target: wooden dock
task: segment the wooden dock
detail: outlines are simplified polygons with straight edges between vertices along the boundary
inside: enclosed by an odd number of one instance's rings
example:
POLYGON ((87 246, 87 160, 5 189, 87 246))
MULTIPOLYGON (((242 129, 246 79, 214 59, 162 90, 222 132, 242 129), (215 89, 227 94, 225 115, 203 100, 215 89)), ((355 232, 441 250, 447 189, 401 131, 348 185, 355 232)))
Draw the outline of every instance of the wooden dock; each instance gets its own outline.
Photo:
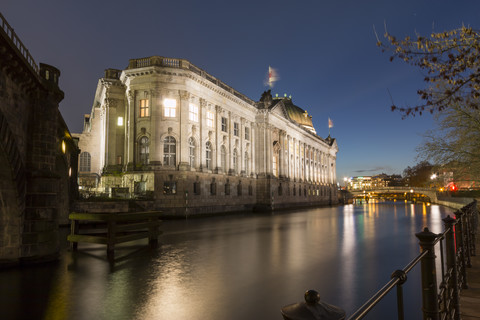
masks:
POLYGON ((100 244, 105 244, 107 247, 107 257, 113 258, 116 244, 132 241, 140 239, 148 238, 150 246, 156 246, 158 243, 158 237, 161 233, 159 229, 161 222, 160 218, 161 212, 157 211, 155 212, 110 213, 72 213, 68 216, 71 221, 71 232, 67 238, 73 251, 77 250, 79 242, 84 242, 100 244))

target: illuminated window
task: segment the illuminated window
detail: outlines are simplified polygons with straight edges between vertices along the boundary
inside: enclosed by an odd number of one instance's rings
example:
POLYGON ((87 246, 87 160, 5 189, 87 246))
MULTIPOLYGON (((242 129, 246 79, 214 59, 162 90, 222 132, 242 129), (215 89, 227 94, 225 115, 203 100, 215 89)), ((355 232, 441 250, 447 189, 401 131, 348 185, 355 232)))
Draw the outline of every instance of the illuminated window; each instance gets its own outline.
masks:
POLYGON ((245 140, 250 140, 250 129, 249 127, 245 127, 245 140))
POLYGON ((227 118, 223 117, 221 119, 221 129, 223 132, 227 132, 227 118))
POLYGON ((176 100, 174 99, 165 99, 164 102, 164 116, 167 117, 175 117, 176 115, 176 100))
POLYGON ((212 169, 212 147, 211 143, 207 141, 206 144, 205 148, 206 154, 206 168, 210 170, 212 169))
POLYGON ((80 164, 79 167, 79 171, 82 172, 90 172, 91 170, 91 155, 87 152, 82 152, 80 155, 79 160, 80 164))
POLYGON ((192 121, 198 122, 198 106, 197 106, 194 104, 190 103, 189 108, 189 119, 192 121))
POLYGON ((191 167, 194 168, 195 166, 195 151, 196 147, 195 140, 193 137, 190 137, 189 140, 189 162, 191 167))
POLYGON ((119 126, 123 126, 123 117, 118 117, 117 120, 117 125, 119 126))
POLYGON ((176 140, 175 138, 171 136, 167 136, 164 140, 164 157, 163 159, 164 165, 169 166, 175 166, 176 164, 176 140))
POLYGON ((148 117, 150 116, 149 107, 149 100, 147 99, 141 99, 140 102, 140 117, 148 117))
POLYGON ((139 141, 139 148, 140 164, 145 165, 149 163, 149 139, 145 136, 143 136, 139 141))
POLYGON ((234 134, 235 136, 239 136, 240 127, 239 124, 240 123, 234 122, 234 134))
POLYGON ((214 126, 214 113, 209 111, 208 110, 206 115, 207 119, 207 126, 211 128, 215 127, 214 126))
POLYGON ((66 152, 66 145, 64 140, 63 140, 61 145, 62 151, 65 155, 66 152))
POLYGON ((272 167, 273 165, 272 172, 273 170, 273 175, 277 177, 278 175, 278 155, 274 154, 273 157, 273 162, 272 167))

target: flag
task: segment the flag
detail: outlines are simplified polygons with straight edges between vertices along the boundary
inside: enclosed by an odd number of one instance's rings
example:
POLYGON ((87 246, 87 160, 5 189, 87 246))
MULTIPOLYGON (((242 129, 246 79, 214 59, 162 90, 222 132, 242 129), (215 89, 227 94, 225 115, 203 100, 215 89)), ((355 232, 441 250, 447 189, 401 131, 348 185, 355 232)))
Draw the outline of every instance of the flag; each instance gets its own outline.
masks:
POLYGON ((328 119, 328 127, 329 129, 333 127, 333 122, 329 117, 328 119))
POLYGON ((268 76, 268 86, 272 88, 274 84, 274 82, 278 81, 280 79, 276 70, 277 69, 271 68, 269 65, 268 76))

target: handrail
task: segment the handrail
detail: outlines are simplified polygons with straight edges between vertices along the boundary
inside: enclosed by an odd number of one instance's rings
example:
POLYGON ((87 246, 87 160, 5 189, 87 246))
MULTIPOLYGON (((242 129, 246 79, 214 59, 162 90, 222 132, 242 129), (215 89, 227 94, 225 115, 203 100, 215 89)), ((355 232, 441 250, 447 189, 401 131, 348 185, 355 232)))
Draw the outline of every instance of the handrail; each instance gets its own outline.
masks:
POLYGON ((407 275, 421 260, 427 253, 427 251, 424 251, 420 254, 402 269, 400 274, 394 272, 392 275, 392 279, 382 288, 376 293, 361 307, 351 316, 347 320, 357 320, 362 319, 366 316, 368 312, 372 310, 374 306, 394 288, 401 281, 405 282, 405 280, 401 279, 403 275, 407 275))
POLYGON ((29 51, 21 41, 17 35, 14 30, 8 23, 4 16, 0 12, 0 27, 1 31, 12 43, 17 50, 20 55, 25 59, 27 63, 33 70, 37 75, 39 72, 39 68, 29 51))

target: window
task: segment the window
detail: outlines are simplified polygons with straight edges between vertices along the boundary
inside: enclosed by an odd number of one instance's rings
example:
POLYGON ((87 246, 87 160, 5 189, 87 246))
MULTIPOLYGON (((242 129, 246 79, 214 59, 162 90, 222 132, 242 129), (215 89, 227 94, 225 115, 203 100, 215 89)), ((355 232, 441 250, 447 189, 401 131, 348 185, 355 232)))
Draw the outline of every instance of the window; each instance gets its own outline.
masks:
POLYGON ((164 184, 163 193, 166 194, 176 194, 176 182, 174 181, 165 181, 164 184))
POLYGON ((216 185, 215 178, 212 178, 212 181, 210 185, 210 194, 212 195, 216 195, 216 185))
POLYGON ((123 126, 123 117, 118 117, 117 120, 117 126, 123 126))
POLYGON ((80 160, 79 158, 80 164, 79 172, 90 172, 91 170, 91 157, 89 153, 87 152, 82 152, 80 155, 80 160))
POLYGON ((243 192, 241 182, 240 180, 237 186, 237 195, 240 196, 242 195, 242 190, 243 192))
POLYGON ((225 185, 224 186, 225 195, 230 195, 230 184, 228 178, 227 181, 225 185))
POLYGON ((201 193, 201 185, 199 181, 198 182, 198 178, 197 176, 197 181, 193 183, 193 190, 195 195, 200 195, 201 193))
POLYGON ((149 100, 147 99, 141 99, 140 102, 140 117, 148 117, 150 116, 149 107, 149 100))
POLYGON ((238 167, 239 162, 238 159, 238 154, 236 148, 233 152, 233 161, 234 173, 237 174, 239 172, 238 167))
POLYGON ((212 168, 212 147, 210 142, 208 141, 207 140, 205 151, 206 149, 206 168, 209 170, 213 169, 212 168))
POLYGON ((273 175, 276 177, 278 177, 278 154, 274 154, 273 156, 273 160, 272 167, 273 175))
POLYGON ((209 111, 208 110, 206 115, 207 119, 207 126, 211 128, 215 127, 214 126, 214 113, 209 111))
POLYGON ((149 160, 149 139, 145 136, 143 136, 139 141, 139 151, 140 159, 139 159, 141 164, 144 165, 148 164, 149 160))
POLYGON ((225 146, 222 145, 221 148, 221 168, 224 173, 225 173, 227 169, 226 164, 226 150, 225 146))
POLYGON ((223 132, 227 132, 227 118, 223 117, 221 119, 222 124, 221 122, 221 129, 223 132))
POLYGON ((191 121, 198 122, 198 106, 197 106, 194 104, 190 103, 189 108, 189 118, 191 121))
POLYGON ((164 165, 171 166, 175 166, 176 164, 176 142, 175 138, 171 136, 167 136, 164 140, 164 165))
POLYGON ((164 116, 167 117, 175 117, 176 115, 176 100, 174 99, 165 99, 164 102, 164 116))
POLYGON ((195 166, 195 158, 196 146, 195 139, 192 137, 190 137, 188 142, 189 144, 189 164, 193 169, 195 166))
POLYGON ((250 129, 249 127, 245 127, 245 140, 250 140, 250 129))
POLYGON ((234 134, 235 136, 239 136, 240 126, 239 128, 239 123, 235 122, 234 123, 234 134))

